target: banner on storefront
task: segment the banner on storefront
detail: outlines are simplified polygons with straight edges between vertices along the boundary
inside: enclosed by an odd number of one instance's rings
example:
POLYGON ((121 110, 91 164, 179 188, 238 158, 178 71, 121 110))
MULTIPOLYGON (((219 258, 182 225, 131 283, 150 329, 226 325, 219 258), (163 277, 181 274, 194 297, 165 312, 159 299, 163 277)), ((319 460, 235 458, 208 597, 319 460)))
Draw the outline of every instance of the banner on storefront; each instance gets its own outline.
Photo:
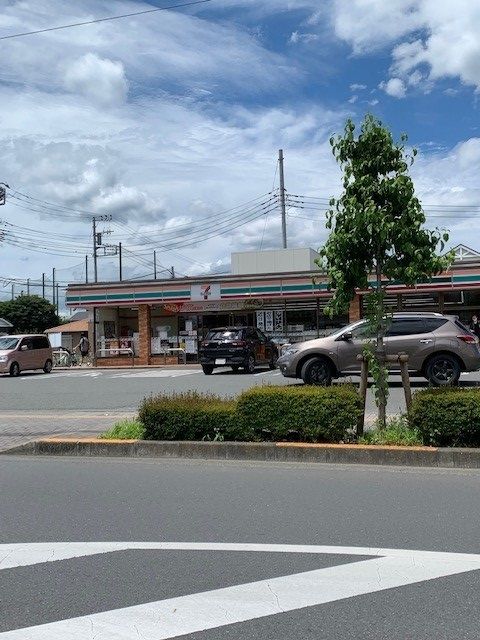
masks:
POLYGON ((263 299, 254 298, 256 299, 236 300, 219 300, 191 302, 169 303, 163 305, 164 309, 172 313, 201 313, 219 311, 253 310, 263 306, 263 299))

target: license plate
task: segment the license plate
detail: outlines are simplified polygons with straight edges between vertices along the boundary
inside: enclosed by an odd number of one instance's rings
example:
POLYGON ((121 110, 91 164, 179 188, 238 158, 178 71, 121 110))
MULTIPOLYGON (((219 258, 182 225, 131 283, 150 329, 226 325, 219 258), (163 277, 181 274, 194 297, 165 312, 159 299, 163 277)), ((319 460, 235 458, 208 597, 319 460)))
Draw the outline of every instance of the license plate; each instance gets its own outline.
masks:
POLYGON ((218 358, 215 360, 215 364, 218 365, 225 365, 226 363, 226 359, 224 358, 218 358))

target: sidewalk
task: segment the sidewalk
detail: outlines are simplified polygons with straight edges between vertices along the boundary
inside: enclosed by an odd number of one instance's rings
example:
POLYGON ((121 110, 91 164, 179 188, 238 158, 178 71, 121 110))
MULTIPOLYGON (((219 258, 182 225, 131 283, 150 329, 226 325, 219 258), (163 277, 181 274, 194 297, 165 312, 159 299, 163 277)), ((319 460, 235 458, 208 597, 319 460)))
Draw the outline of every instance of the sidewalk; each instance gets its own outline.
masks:
POLYGON ((57 412, 27 411, 23 412, 15 411, 3 411, 0 416, 0 451, 24 444, 31 441, 48 436, 75 435, 82 437, 97 435, 111 427, 115 422, 124 418, 133 416, 135 412, 121 411, 79 411, 57 412))

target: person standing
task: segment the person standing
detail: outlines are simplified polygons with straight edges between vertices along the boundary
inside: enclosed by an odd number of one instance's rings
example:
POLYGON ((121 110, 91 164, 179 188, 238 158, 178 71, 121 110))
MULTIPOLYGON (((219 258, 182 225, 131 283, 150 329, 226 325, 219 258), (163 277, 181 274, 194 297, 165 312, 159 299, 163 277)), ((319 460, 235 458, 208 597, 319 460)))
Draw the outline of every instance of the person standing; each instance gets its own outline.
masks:
POLYGON ((480 339, 480 324, 477 316, 473 314, 472 319, 469 328, 471 332, 475 335, 480 339))
POLYGON ((88 355, 90 346, 88 338, 86 335, 82 335, 82 336, 78 345, 77 344, 77 348, 79 348, 81 356, 81 363, 82 365, 84 360, 88 355))

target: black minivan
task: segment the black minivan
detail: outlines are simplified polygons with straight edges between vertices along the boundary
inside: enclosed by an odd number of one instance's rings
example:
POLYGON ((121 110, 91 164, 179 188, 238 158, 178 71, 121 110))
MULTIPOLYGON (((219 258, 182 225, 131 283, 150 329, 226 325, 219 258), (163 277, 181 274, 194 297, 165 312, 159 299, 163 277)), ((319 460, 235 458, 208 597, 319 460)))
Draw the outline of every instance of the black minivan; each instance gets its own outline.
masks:
POLYGON ((200 363, 205 374, 211 375, 215 367, 221 367, 230 366, 235 373, 241 368, 245 373, 254 373, 256 365, 267 365, 271 369, 275 369, 278 356, 277 346, 259 330, 252 327, 234 326, 236 327, 223 327, 211 329, 202 343, 199 351, 200 363))

